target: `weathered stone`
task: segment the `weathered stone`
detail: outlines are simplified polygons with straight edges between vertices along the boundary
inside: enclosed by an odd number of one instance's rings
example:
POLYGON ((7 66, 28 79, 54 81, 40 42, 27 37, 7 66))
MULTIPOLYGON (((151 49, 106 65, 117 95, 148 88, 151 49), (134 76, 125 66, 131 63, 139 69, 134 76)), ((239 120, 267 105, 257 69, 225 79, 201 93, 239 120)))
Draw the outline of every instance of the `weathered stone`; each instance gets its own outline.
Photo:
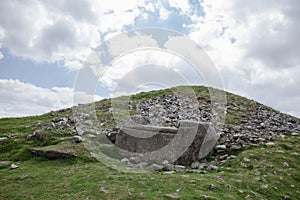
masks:
POLYGON ((178 129, 177 128, 142 125, 133 125, 121 127, 116 137, 115 144, 120 148, 128 152, 135 153, 149 153, 150 156, 145 156, 144 159, 153 159, 161 163, 165 160, 172 160, 178 155, 176 162, 178 164, 189 165, 193 162, 196 161, 205 156, 212 150, 217 141, 219 136, 210 124, 190 121, 180 121, 180 125, 178 129), (168 155, 160 154, 162 155, 151 156, 151 153, 159 150, 163 148, 169 144, 168 155), (174 154, 171 158, 166 157, 166 156, 174 154))
POLYGON ((129 161, 134 164, 137 164, 141 162, 141 158, 137 157, 130 157, 129 161))
POLYGON ((27 177, 29 175, 25 174, 22 174, 18 177, 21 179, 23 179, 27 177))
POLYGON ((33 132, 33 136, 37 139, 41 141, 42 141, 46 140, 47 136, 40 130, 37 130, 33 132))
POLYGON ((191 166, 192 169, 197 169, 200 165, 199 161, 196 161, 192 163, 191 166))
POLYGON ((101 186, 100 189, 100 191, 105 192, 103 193, 109 194, 110 192, 110 191, 101 186))
POLYGON ((285 167, 289 167, 289 164, 286 162, 284 162, 283 165, 285 167))
POLYGON ((216 190, 217 188, 217 186, 213 184, 210 184, 209 189, 212 190, 216 190))
POLYGON ((177 172, 174 171, 165 171, 164 174, 173 174, 177 172))
POLYGON ((273 142, 268 142, 264 145, 270 146, 274 146, 276 144, 273 142))
POLYGON ((241 146, 239 145, 233 145, 229 148, 232 150, 240 150, 241 148, 241 146))
POLYGON ((175 134, 177 129, 173 128, 166 129, 165 127, 158 127, 143 125, 139 125, 141 126, 136 126, 122 127, 119 132, 116 136, 116 139, 115 144, 120 148, 133 153, 143 153, 152 152, 158 150, 162 148, 170 142, 173 138, 175 134))
POLYGON ((84 132, 80 127, 76 127, 76 133, 81 136, 82 134, 83 136, 84 132))
POLYGON ((164 165, 168 165, 169 163, 169 161, 167 160, 165 160, 161 163, 164 165))
POLYGON ((123 158, 121 161, 121 162, 126 163, 130 162, 129 161, 129 159, 127 158, 123 158))
POLYGON ((180 199, 180 195, 176 193, 171 193, 173 194, 166 194, 163 196, 173 199, 180 199))
POLYGON ((33 154, 33 155, 45 157, 49 159, 68 158, 75 157, 75 154, 71 152, 66 152, 51 150, 32 149, 27 150, 33 154))
POLYGON ((8 161, 0 161, 0 166, 7 165, 11 162, 8 161))
POLYGON ((219 160, 226 160, 228 158, 228 154, 226 154, 221 156, 220 155, 219 160))
POLYGON ((165 166, 154 164, 153 163, 150 167, 155 171, 161 171, 164 167, 165 166))
POLYGON ((127 122, 126 122, 125 126, 141 125, 149 125, 150 123, 150 118, 149 118, 145 116, 136 115, 132 116, 130 120, 127 122))
POLYGON ((209 165, 207 169, 208 171, 213 172, 217 172, 218 171, 218 167, 213 165, 209 165))
POLYGON ((168 171, 174 171, 175 169, 174 165, 172 164, 167 164, 166 166, 165 164, 163 170, 168 171))
POLYGON ((10 169, 13 169, 11 170, 19 168, 19 166, 15 164, 11 164, 10 169))
POLYGON ((82 137, 77 135, 75 136, 73 136, 74 142, 78 143, 82 142, 82 137))
POLYGON ((186 121, 182 120, 179 124, 180 126, 178 132, 181 131, 185 132, 185 141, 188 136, 193 137, 191 143, 186 151, 176 162, 176 163, 186 165, 191 165, 191 163, 198 160, 203 158, 209 154, 213 149, 217 142, 219 138, 219 136, 216 132, 212 124, 208 123, 190 121, 186 121), (193 136, 193 132, 196 127, 197 134, 193 136))

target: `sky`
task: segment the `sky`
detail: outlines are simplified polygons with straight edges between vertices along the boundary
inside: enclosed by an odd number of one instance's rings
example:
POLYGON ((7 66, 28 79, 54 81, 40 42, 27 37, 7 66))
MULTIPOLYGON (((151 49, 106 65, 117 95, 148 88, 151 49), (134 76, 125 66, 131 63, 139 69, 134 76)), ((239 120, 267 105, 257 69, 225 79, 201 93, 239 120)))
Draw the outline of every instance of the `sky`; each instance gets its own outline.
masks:
MULTIPOLYGON (((300 1, 296 0, 228 0, 224 1, 212 0, 124 0, 120 1, 112 0, 46 0, 42 1, 36 0, 20 1, 14 0, 6 1, 2 0, 0 4, 0 117, 16 117, 41 114, 47 112, 72 106, 74 90, 78 76, 86 61, 100 45, 108 41, 114 41, 115 37, 129 31, 152 27, 171 30, 184 35, 202 48, 210 58, 218 72, 223 82, 223 89, 250 98, 284 112, 300 117, 300 78, 300 44, 299 40, 300 30, 300 1)), ((170 66, 179 72, 188 71, 189 67, 188 63, 176 55, 169 52, 143 49, 117 57, 101 80, 94 96, 96 100, 113 96, 114 88, 126 78, 132 80, 140 76, 131 70, 131 66, 147 66, 154 70, 158 66, 170 66)), ((150 90, 146 86, 136 85, 135 91, 150 90)), ((172 79, 172 75, 160 77, 167 81, 172 79)), ((147 78, 156 77, 158 73, 149 73, 147 78)), ((149 88, 160 88, 158 84, 149 88)), ((164 69, 166 74, 169 69, 164 69)))

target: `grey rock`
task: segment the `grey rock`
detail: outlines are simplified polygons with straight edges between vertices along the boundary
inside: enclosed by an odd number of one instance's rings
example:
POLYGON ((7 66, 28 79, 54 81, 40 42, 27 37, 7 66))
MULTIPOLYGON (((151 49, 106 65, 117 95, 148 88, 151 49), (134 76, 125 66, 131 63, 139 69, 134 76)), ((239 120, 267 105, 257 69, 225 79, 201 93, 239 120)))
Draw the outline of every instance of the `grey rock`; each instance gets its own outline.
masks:
POLYGON ((270 146, 274 146, 276 144, 273 142, 268 142, 264 145, 270 146))
POLYGON ((165 171, 164 174, 173 174, 177 172, 174 171, 165 171))
POLYGON ((111 192, 103 187, 100 187, 100 191, 105 192, 103 193, 109 194, 111 192))
POLYGON ((294 132, 290 134, 293 136, 299 136, 299 133, 298 132, 294 132))
POLYGON ((29 140, 33 138, 35 136, 32 134, 28 134, 30 135, 27 135, 26 139, 29 140))
POLYGON ((169 164, 169 161, 167 160, 165 160, 161 163, 166 166, 167 165, 169 164))
POLYGON ((217 172, 218 171, 218 167, 214 165, 209 165, 207 169, 209 170, 207 171, 213 172, 217 172))
POLYGON ((0 141, 3 141, 9 139, 6 137, 0 137, 0 141))
POLYGON ((51 122, 48 126, 49 128, 54 129, 56 126, 54 122, 51 122))
POLYGON ((19 137, 18 136, 18 134, 10 134, 8 137, 12 139, 19 137))
POLYGON ((217 186, 213 184, 210 184, 209 189, 212 190, 216 190, 217 188, 217 186))
POLYGON ((126 163, 130 162, 129 161, 129 159, 127 158, 123 158, 121 161, 121 162, 126 163))
POLYGON ((197 168, 201 169, 205 169, 203 168, 208 167, 208 163, 200 163, 199 167, 197 168))
POLYGON ((7 165, 11 162, 8 161, 0 161, 0 166, 7 165))
POLYGON ((44 157, 50 159, 54 159, 69 158, 76 157, 76 156, 73 152, 65 151, 54 150, 50 150, 38 149, 32 148, 27 150, 35 156, 39 156, 44 157))
POLYGON ((226 150, 226 145, 218 145, 214 147, 216 148, 214 149, 224 151, 226 150))
POLYGON ((74 142, 78 143, 82 142, 82 137, 77 135, 75 136, 73 136, 74 142))
POLYGON ((165 164, 163 170, 168 171, 174 171, 175 169, 174 165, 171 164, 167 164, 166 166, 165 164))
POLYGON ((19 166, 15 164, 11 164, 10 169, 13 169, 11 170, 19 168, 19 166))
POLYGON ((29 175, 27 174, 22 174, 18 177, 21 179, 23 179, 27 177, 29 175))
POLYGON ((153 163, 150 167, 155 171, 161 171, 164 167, 165 166, 159 165, 154 163, 154 165, 153 163))
POLYGON ((138 163, 138 165, 142 168, 149 165, 147 162, 142 162, 138 163))
POLYGON ((240 150, 241 148, 241 146, 239 145, 233 145, 229 148, 232 150, 240 150))
POLYGON ((76 133, 79 135, 83 135, 84 133, 84 132, 80 127, 76 127, 76 133))
POLYGON ((166 194, 163 196, 173 199, 180 199, 180 195, 177 193, 173 193, 171 194, 166 194))
POLYGON ((137 157, 130 157, 129 160, 131 163, 136 164, 140 163, 141 162, 141 158, 137 157))
POLYGON ((225 160, 229 157, 228 154, 226 154, 221 156, 220 155, 219 160, 225 160))
MULTIPOLYGON (((219 136, 215 131, 211 124, 207 123, 203 123, 184 120, 186 121, 180 121, 180 126, 178 129, 174 127, 165 127, 145 125, 128 125, 121 127, 116 137, 115 144, 120 148, 128 151, 134 153, 142 153, 155 152, 160 149, 164 147, 170 143, 175 136, 179 138, 170 146, 171 149, 167 152, 172 151, 178 154, 179 158, 176 160, 176 164, 188 165, 209 153, 213 148, 216 143, 219 136), (186 147, 190 147, 184 152, 183 150, 181 153, 180 149, 186 149, 186 147)), ((165 160, 170 158, 166 154, 162 154, 152 155, 144 158, 155 159, 160 163, 165 160)), ((150 162, 152 160, 145 160, 146 162, 150 162)))
POLYGON ((147 116, 133 115, 129 121, 127 122, 126 122, 125 126, 140 125, 149 125, 150 123, 150 118, 146 117, 147 116))
POLYGON ((85 123, 84 124, 91 126, 93 126, 93 121, 91 120, 87 120, 83 122, 85 123))
POLYGON ((196 161, 191 164, 191 168, 194 169, 198 168, 200 166, 200 162, 198 161, 196 161))

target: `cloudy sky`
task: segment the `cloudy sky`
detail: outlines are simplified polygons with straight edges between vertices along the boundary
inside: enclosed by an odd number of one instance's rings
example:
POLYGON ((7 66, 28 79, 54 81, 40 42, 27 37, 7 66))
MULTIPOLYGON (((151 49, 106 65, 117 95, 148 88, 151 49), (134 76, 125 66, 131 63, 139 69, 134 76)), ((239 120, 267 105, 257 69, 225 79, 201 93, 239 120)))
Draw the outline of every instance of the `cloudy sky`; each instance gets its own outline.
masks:
MULTIPOLYGON (((78 74, 83 64, 96 47, 104 42, 125 31, 149 27, 157 27, 176 31, 187 36, 202 47, 210 57, 222 78, 225 90, 253 99, 279 110, 300 117, 300 78, 300 44, 299 40, 300 30, 299 20, 300 16, 300 0, 228 0, 224 1, 214 0, 124 0, 120 1, 106 0, 46 0, 10 1, 1 0, 0 5, 0 117, 10 117, 41 114, 50 111, 72 106, 73 102, 73 88, 78 74)), ((173 66, 177 66, 183 62, 163 53, 135 52, 122 59, 115 61, 116 69, 111 71, 96 94, 96 99, 109 97, 120 71, 126 72, 131 65, 140 65, 152 63, 147 58, 162 62, 154 64, 165 65, 176 62, 173 66)))

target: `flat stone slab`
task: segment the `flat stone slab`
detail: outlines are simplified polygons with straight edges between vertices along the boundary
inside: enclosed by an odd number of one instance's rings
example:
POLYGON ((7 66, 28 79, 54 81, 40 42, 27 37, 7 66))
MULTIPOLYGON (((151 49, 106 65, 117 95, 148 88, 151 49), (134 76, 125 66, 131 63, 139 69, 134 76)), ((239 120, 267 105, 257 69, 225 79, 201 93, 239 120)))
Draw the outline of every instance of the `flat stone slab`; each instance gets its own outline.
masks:
POLYGON ((71 143, 72 142, 66 141, 64 142, 62 142, 56 145, 52 145, 44 147, 36 148, 32 148, 28 149, 29 152, 36 156, 40 156, 50 159, 72 158, 77 156, 75 150, 76 150, 76 146, 71 143))
POLYGON ((34 155, 44 157, 50 159, 54 159, 67 158, 71 158, 77 156, 74 153, 70 152, 66 152, 51 150, 34 149, 29 149, 29 153, 30 152, 34 155))
POLYGON ((148 125, 132 125, 121 127, 116 136, 115 144, 121 149, 121 153, 125 156, 132 153, 145 154, 144 158, 146 162, 152 161, 160 163, 164 160, 170 161, 176 164, 188 165, 204 157, 213 150, 219 138, 219 136, 211 123, 198 122, 186 120, 179 121, 179 128, 154 126, 148 125))

